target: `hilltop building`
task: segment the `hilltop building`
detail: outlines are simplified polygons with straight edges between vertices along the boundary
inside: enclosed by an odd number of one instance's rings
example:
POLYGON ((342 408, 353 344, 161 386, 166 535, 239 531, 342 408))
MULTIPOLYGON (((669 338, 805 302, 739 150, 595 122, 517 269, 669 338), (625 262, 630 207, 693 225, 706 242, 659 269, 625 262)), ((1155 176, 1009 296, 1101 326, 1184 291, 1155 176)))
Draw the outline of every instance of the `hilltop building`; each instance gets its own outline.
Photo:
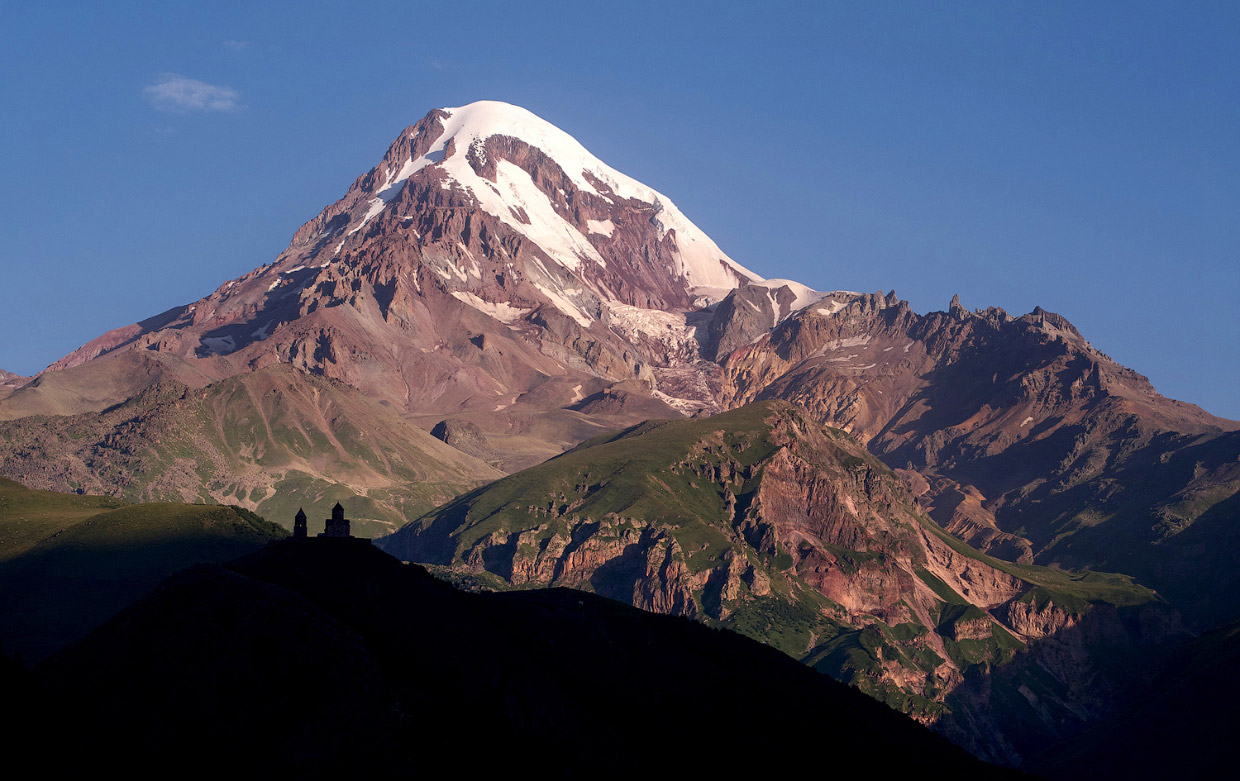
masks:
POLYGON ((344 517, 344 509, 338 501, 332 509, 332 513, 331 518, 326 520, 325 531, 319 535, 320 537, 339 538, 348 538, 352 537, 350 530, 350 521, 344 517))
MULTIPOLYGON (((331 510, 331 518, 325 520, 325 530, 316 536, 321 538, 350 540, 370 545, 372 540, 365 538, 353 537, 351 530, 351 521, 345 517, 343 506, 338 501, 331 510)), ((307 539, 308 533, 307 516, 303 507, 299 509, 294 519, 293 534, 293 539, 307 539)))

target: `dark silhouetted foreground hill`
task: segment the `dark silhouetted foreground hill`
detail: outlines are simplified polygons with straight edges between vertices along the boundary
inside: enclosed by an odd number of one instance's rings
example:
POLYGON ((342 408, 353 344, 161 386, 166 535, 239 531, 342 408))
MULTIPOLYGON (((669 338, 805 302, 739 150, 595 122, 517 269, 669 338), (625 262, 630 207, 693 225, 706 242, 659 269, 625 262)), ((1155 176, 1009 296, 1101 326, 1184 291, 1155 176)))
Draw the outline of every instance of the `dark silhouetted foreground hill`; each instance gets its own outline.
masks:
POLYGON ((757 642, 681 618, 650 614, 594 595, 563 589, 492 594, 462 592, 361 542, 310 539, 278 542, 224 567, 203 564, 181 572, 77 644, 36 668, 33 697, 49 710, 26 723, 57 746, 72 735, 77 750, 47 754, 51 768, 80 763, 95 771, 113 768, 149 775, 183 771, 297 777, 529 773, 545 778, 687 773, 735 777, 739 772, 783 772, 803 760, 839 772, 959 774, 967 778, 1007 773, 983 764, 907 718, 757 642))

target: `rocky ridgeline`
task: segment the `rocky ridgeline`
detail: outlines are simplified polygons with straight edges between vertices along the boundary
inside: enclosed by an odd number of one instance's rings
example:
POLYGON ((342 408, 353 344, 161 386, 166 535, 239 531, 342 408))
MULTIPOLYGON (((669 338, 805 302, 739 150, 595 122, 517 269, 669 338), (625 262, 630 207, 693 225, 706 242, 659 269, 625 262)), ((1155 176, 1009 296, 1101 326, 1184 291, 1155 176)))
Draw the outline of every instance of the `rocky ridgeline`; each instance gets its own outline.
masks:
POLYGON ((1240 438, 1234 422, 1213 417, 1196 407, 1159 396, 1145 378, 1094 349, 1064 317, 1039 309, 1017 318, 995 308, 969 313, 954 299, 948 311, 919 315, 892 295, 858 296, 837 312, 811 305, 764 335, 720 358, 724 407, 775 397, 794 402, 820 421, 847 430, 888 465, 900 469, 910 490, 935 520, 972 546, 1009 560, 1133 572, 1161 590, 1185 597, 1196 620, 1208 622, 1240 609, 1237 599, 1219 600, 1226 571, 1215 567, 1212 606, 1208 608, 1180 583, 1198 535, 1183 533, 1201 516, 1228 539, 1226 505, 1240 488, 1240 438))

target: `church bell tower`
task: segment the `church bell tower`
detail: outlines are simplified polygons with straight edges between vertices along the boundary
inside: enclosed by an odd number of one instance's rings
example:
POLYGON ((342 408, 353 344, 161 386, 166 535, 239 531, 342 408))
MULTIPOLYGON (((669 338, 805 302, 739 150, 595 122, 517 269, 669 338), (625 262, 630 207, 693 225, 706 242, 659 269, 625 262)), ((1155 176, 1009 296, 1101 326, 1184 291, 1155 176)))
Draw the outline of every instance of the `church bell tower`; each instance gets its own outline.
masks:
POLYGON ((332 514, 331 518, 327 520, 325 530, 322 536, 336 538, 346 538, 351 537, 349 520, 345 518, 343 506, 338 501, 332 509, 332 514))

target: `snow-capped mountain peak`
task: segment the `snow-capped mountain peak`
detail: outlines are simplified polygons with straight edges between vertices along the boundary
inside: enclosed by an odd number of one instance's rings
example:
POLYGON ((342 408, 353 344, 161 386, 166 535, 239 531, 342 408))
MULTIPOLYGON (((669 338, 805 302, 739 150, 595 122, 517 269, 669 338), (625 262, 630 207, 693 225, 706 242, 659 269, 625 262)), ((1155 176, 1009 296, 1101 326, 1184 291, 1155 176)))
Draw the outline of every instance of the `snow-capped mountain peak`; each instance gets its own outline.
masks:
MULTIPOLYGON (((357 232, 392 202, 410 178, 429 166, 440 170, 449 182, 472 195, 478 206, 533 242, 553 260, 572 272, 580 272, 583 262, 607 267, 605 245, 615 239, 616 220, 604 213, 601 219, 574 220, 583 199, 598 209, 629 202, 647 205, 647 218, 661 239, 672 233, 668 272, 681 279, 685 287, 715 300, 745 280, 758 281, 762 278, 730 258, 664 195, 603 163, 570 135, 524 108, 497 101, 480 101, 459 107, 440 109, 407 131, 410 152, 404 160, 394 161, 373 181, 369 206, 344 236, 357 232), (526 159, 520 165, 489 141, 498 137, 512 139, 537 150, 561 170, 575 192, 548 188, 547 178, 534 169, 544 162, 526 159), (433 131, 435 137, 421 150, 418 138, 433 131)), ((596 291, 611 298, 606 287, 596 291)))
MULTIPOLYGON (((763 279, 730 258, 664 195, 602 162, 569 134, 522 108, 494 100, 432 111, 399 134, 376 166, 356 179, 343 197, 300 228, 282 255, 189 305, 103 336, 61 360, 55 368, 73 366, 122 349, 182 357, 214 377, 279 360, 337 377, 414 410, 431 403, 502 408, 509 393, 527 391, 551 375, 640 382, 693 411, 708 403, 712 367, 703 363, 702 341, 715 304, 739 288, 763 279), (471 354, 484 349, 486 360, 475 366, 471 354)), ((789 316, 785 299, 805 297, 799 289, 795 294, 771 292, 773 321, 789 316)))

